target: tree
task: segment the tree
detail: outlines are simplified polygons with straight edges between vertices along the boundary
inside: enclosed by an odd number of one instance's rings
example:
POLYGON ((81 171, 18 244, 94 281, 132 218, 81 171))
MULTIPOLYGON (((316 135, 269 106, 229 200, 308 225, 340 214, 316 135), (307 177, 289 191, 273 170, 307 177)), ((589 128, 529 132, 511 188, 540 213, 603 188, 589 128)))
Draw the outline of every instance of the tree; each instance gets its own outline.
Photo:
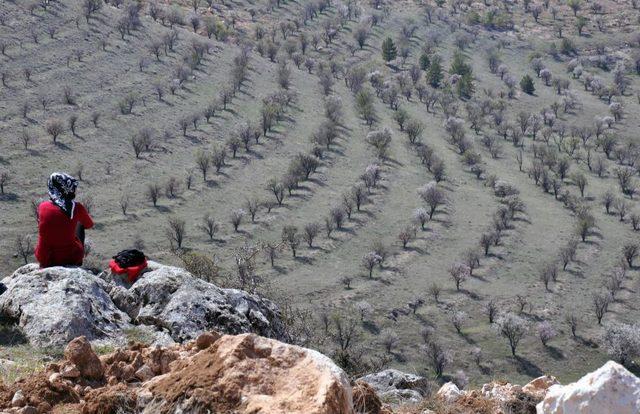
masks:
POLYGON ((295 258, 297 249, 300 243, 300 237, 298 234, 298 227, 291 225, 287 225, 283 227, 281 237, 283 242, 288 244, 292 252, 293 257, 295 258))
POLYGON ((211 159, 210 155, 203 151, 199 151, 196 155, 196 164, 198 168, 201 172, 203 177, 203 181, 207 182, 207 174, 210 168, 211 164, 211 159))
POLYGON ((426 202, 429 207, 429 219, 432 219, 434 214, 439 206, 445 203, 446 199, 444 193, 440 190, 435 182, 431 182, 418 190, 420 197, 426 202))
POLYGON ((431 366, 435 373, 436 378, 442 377, 444 371, 448 365, 452 363, 452 357, 450 352, 434 341, 431 341, 424 347, 427 359, 430 362, 431 366))
POLYGON ((6 184, 10 181, 10 176, 8 172, 7 171, 4 171, 0 172, 0 195, 4 195, 4 192, 6 184))
POLYGON ((581 195, 581 197, 584 197, 584 190, 588 183, 587 178, 584 174, 580 173, 575 173, 572 175, 572 179, 575 185, 579 188, 581 195))
POLYGON ((310 223, 306 225, 305 225, 302 237, 307 244, 308 244, 309 248, 313 248, 313 241, 320 231, 320 225, 317 223, 310 223))
POLYGON ((516 356, 516 350, 520 340, 524 337, 528 330, 528 326, 526 320, 519 316, 512 313, 506 313, 498 318, 495 323, 495 327, 499 334, 506 338, 509 342, 511 350, 513 356, 516 356))
POLYGON ((592 295, 592 303, 595 315, 597 319, 599 325, 601 325, 601 321, 608 309, 609 303, 610 305, 611 299, 610 294, 606 292, 603 292, 592 295))
POLYGON ((482 246, 485 256, 488 256, 489 254, 490 247, 493 245, 495 236, 493 233, 483 233, 481 236, 480 241, 480 245, 482 246))
POLYGON ((426 79, 430 86, 435 88, 439 87, 442 80, 444 76, 443 74, 443 70, 441 62, 441 58, 438 56, 434 56, 431 61, 429 68, 426 74, 426 79))
POLYGON ((523 92, 529 95, 533 95, 535 91, 535 86, 532 77, 527 74, 525 74, 522 78, 520 82, 520 87, 523 92))
POLYGON ((382 42, 382 56, 385 62, 390 62, 396 59, 397 55, 397 48, 393 41, 389 36, 382 42))
POLYGON ((214 237, 218 230, 219 226, 216 221, 211 215, 207 213, 202 219, 202 222, 200 226, 201 230, 206 233, 210 241, 213 241, 214 237))
POLYGON ((238 229, 241 223, 243 218, 246 214, 246 213, 244 209, 236 209, 231 212, 230 219, 231 222, 235 232, 238 232, 238 229))
POLYGON ((585 242, 592 229, 595 227, 595 218, 591 214, 587 213, 581 215, 578 219, 577 228, 577 232, 580 236, 583 242, 585 242))
POLYGON ((470 268, 466 264, 460 263, 455 263, 450 267, 449 272, 451 277, 454 282, 457 291, 460 291, 461 285, 471 274, 470 268))
POLYGON ((159 198, 161 193, 161 189, 159 185, 156 183, 152 183, 154 184, 148 184, 146 193, 148 198, 152 202, 154 207, 158 206, 157 205, 157 202, 159 198))
POLYGON ((64 131, 64 127, 62 122, 58 119, 48 119, 45 124, 45 128, 46 132, 50 135, 54 143, 57 143, 57 139, 64 131))
POLYGON ((468 318, 468 316, 466 312, 457 310, 452 312, 451 317, 451 321, 458 334, 462 334, 462 327, 464 323, 468 318))
POLYGON ((640 253, 640 246, 636 243, 628 243, 630 244, 625 244, 623 248, 623 256, 630 268, 633 268, 633 262, 635 259, 640 253))
POLYGON ((372 278, 372 274, 374 267, 382 262, 382 257, 377 253, 372 251, 365 254, 362 258, 362 264, 369 273, 369 278, 372 278))
POLYGON ((394 331, 388 328, 386 328, 381 331, 380 335, 381 341, 387 353, 391 353, 394 348, 396 347, 400 340, 398 334, 394 331))
POLYGON ((139 135, 135 135, 131 137, 130 142, 134 151, 135 156, 137 159, 140 158, 140 154, 141 154, 145 146, 143 141, 142 139, 139 135))
POLYGON ((32 240, 30 235, 21 234, 17 236, 15 243, 16 254, 24 260, 24 264, 27 264, 30 256, 34 253, 34 248, 32 240))
POLYGON ((548 321, 543 321, 538 323, 536 329, 537 327, 537 333, 539 338, 544 346, 547 346, 547 343, 558 335, 556 330, 553 327, 548 321))
POLYGON ((423 229, 424 231, 426 222, 429 220, 429 214, 427 210, 423 208, 416 208, 418 209, 414 210, 413 216, 415 221, 420 224, 422 231, 423 229))
POLYGON ((402 243, 403 248, 406 248, 408 243, 414 238, 415 234, 415 230, 412 226, 408 226, 399 233, 398 236, 399 241, 402 243))
POLYGON ((166 234, 169 241, 172 249, 181 249, 184 239, 186 235, 186 225, 185 220, 181 219, 177 217, 170 217, 168 220, 168 226, 166 230, 166 234))
POLYGON ((607 352, 611 356, 617 361, 624 365, 632 363, 633 359, 640 355, 640 325, 637 324, 633 325, 616 322, 611 322, 606 325, 602 337, 602 341, 607 352))
POLYGON ((570 328, 572 335, 575 339, 576 333, 579 322, 579 321, 578 317, 574 314, 570 314, 566 316, 565 320, 567 324, 570 328))
POLYGON ((268 181, 267 187, 274 195, 278 204, 278 205, 282 205, 285 195, 284 190, 285 192, 285 188, 283 184, 278 181, 275 178, 268 181))

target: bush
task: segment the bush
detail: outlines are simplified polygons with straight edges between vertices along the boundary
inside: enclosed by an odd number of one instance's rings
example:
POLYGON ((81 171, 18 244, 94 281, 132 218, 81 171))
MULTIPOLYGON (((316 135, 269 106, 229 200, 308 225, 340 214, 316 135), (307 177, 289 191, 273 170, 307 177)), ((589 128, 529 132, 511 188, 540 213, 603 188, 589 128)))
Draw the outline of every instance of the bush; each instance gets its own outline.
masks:
POLYGON ((535 91, 534 81, 533 81, 532 77, 527 74, 522 77, 522 78, 520 82, 520 87, 523 92, 529 95, 533 95, 535 91))

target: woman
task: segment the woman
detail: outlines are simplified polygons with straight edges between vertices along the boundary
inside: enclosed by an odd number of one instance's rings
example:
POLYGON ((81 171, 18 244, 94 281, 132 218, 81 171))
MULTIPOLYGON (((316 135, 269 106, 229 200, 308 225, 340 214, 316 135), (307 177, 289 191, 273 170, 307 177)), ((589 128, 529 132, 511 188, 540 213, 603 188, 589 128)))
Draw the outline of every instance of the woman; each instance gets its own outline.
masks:
POLYGON ((42 202, 38 207, 38 221, 39 235, 35 255, 42 268, 54 266, 81 266, 84 258, 84 230, 92 228, 94 223, 84 206, 74 200, 78 182, 75 178, 63 173, 53 173, 48 180, 48 189, 50 200, 42 202))

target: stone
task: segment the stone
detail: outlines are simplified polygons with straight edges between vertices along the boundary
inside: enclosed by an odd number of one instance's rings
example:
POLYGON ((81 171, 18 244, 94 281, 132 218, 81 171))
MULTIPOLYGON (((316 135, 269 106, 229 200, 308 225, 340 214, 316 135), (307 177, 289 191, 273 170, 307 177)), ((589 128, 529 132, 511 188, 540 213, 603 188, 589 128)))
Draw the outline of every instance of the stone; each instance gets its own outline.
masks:
POLYGON ((24 406, 19 412, 19 414, 38 414, 38 410, 36 407, 32 406, 24 406))
POLYGON ((65 364, 62 368, 60 372, 61 376, 65 378, 76 378, 80 376, 81 374, 78 368, 73 364, 65 364))
POLYGON ((417 403, 422 400, 424 396, 428 395, 430 388, 430 384, 426 378, 394 369, 388 369, 382 371, 364 376, 359 379, 371 385, 376 392, 382 399, 395 403, 417 403))
POLYGON ((26 403, 26 399, 22 391, 23 390, 17 390, 14 394, 11 401, 11 406, 16 407, 21 407, 25 405, 26 403))
POLYGON ((43 269, 34 264, 25 265, 3 280, 8 290, 0 296, 0 318, 16 321, 31 344, 40 347, 62 347, 75 338, 82 336, 102 344, 124 345, 127 341, 125 333, 137 330, 150 335, 149 342, 165 345, 196 339, 201 333, 214 331, 231 334, 254 333, 282 340, 288 339, 278 308, 273 302, 237 289, 224 289, 196 277, 183 269, 149 262, 149 271, 145 273, 130 286, 119 284, 105 273, 97 276, 81 268, 54 267, 43 269))
POLYGON ((352 392, 347 375, 327 357, 315 351, 251 334, 243 334, 238 336, 224 335, 208 348, 175 363, 169 373, 154 378, 142 387, 145 396, 137 402, 146 401, 142 413, 156 413, 193 412, 196 408, 216 412, 233 412, 241 414, 255 413, 272 414, 280 413, 301 414, 353 414, 352 392))
POLYGON ((154 373, 149 366, 145 364, 135 372, 135 377, 144 382, 150 380, 154 375, 154 373))
POLYGON ((634 375, 621 365, 613 361, 609 361, 597 370, 584 376, 576 382, 564 386, 556 384, 550 387, 543 401, 537 405, 537 414, 600 414, 604 413, 627 414, 640 414, 640 379, 634 375))
POLYGON ((198 349, 202 350, 207 348, 217 341, 220 337, 219 333, 213 332, 206 332, 197 337, 195 344, 198 349))
POLYGON ((546 394, 549 388, 554 385, 559 384, 558 380, 552 376, 545 375, 537 378, 529 382, 529 383, 522 387, 522 391, 540 398, 543 398, 546 394))
POLYGON ((0 296, 0 318, 18 321, 19 326, 31 344, 39 347, 62 346, 78 336, 85 336, 91 340, 96 338, 118 336, 125 330, 131 327, 129 316, 117 308, 108 295, 108 286, 106 282, 89 272, 80 268, 55 267, 40 269, 34 263, 21 267, 2 281, 7 285, 7 291, 0 296))
POLYGON ((114 287, 110 294, 117 307, 124 310, 135 323, 150 325, 167 331, 177 343, 197 338, 202 332, 215 331, 231 334, 237 334, 250 332, 278 339, 287 339, 278 307, 274 303, 259 296, 235 289, 222 289, 215 285, 195 277, 185 270, 177 267, 165 266, 149 261, 149 271, 143 274, 128 290, 120 286, 114 287))
POLYGON ((100 360, 93 350, 86 337, 82 336, 71 341, 65 349, 64 353, 65 359, 75 365, 79 371, 80 375, 84 378, 90 380, 99 380, 103 378, 104 372, 102 364, 100 360))
POLYGON ((436 395, 442 400, 447 403, 453 403, 459 399, 465 392, 460 390, 453 382, 447 382, 439 389, 436 395))

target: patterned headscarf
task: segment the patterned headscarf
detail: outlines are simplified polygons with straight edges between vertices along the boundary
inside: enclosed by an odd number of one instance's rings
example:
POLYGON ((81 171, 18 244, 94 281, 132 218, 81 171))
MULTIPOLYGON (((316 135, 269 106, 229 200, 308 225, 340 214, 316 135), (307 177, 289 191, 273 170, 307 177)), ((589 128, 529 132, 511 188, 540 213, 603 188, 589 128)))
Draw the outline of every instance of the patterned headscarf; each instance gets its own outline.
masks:
POLYGON ((48 190, 51 201, 55 204, 66 214, 71 218, 73 217, 75 202, 73 201, 75 197, 75 192, 78 185, 77 179, 65 173, 52 173, 48 181, 48 190))

